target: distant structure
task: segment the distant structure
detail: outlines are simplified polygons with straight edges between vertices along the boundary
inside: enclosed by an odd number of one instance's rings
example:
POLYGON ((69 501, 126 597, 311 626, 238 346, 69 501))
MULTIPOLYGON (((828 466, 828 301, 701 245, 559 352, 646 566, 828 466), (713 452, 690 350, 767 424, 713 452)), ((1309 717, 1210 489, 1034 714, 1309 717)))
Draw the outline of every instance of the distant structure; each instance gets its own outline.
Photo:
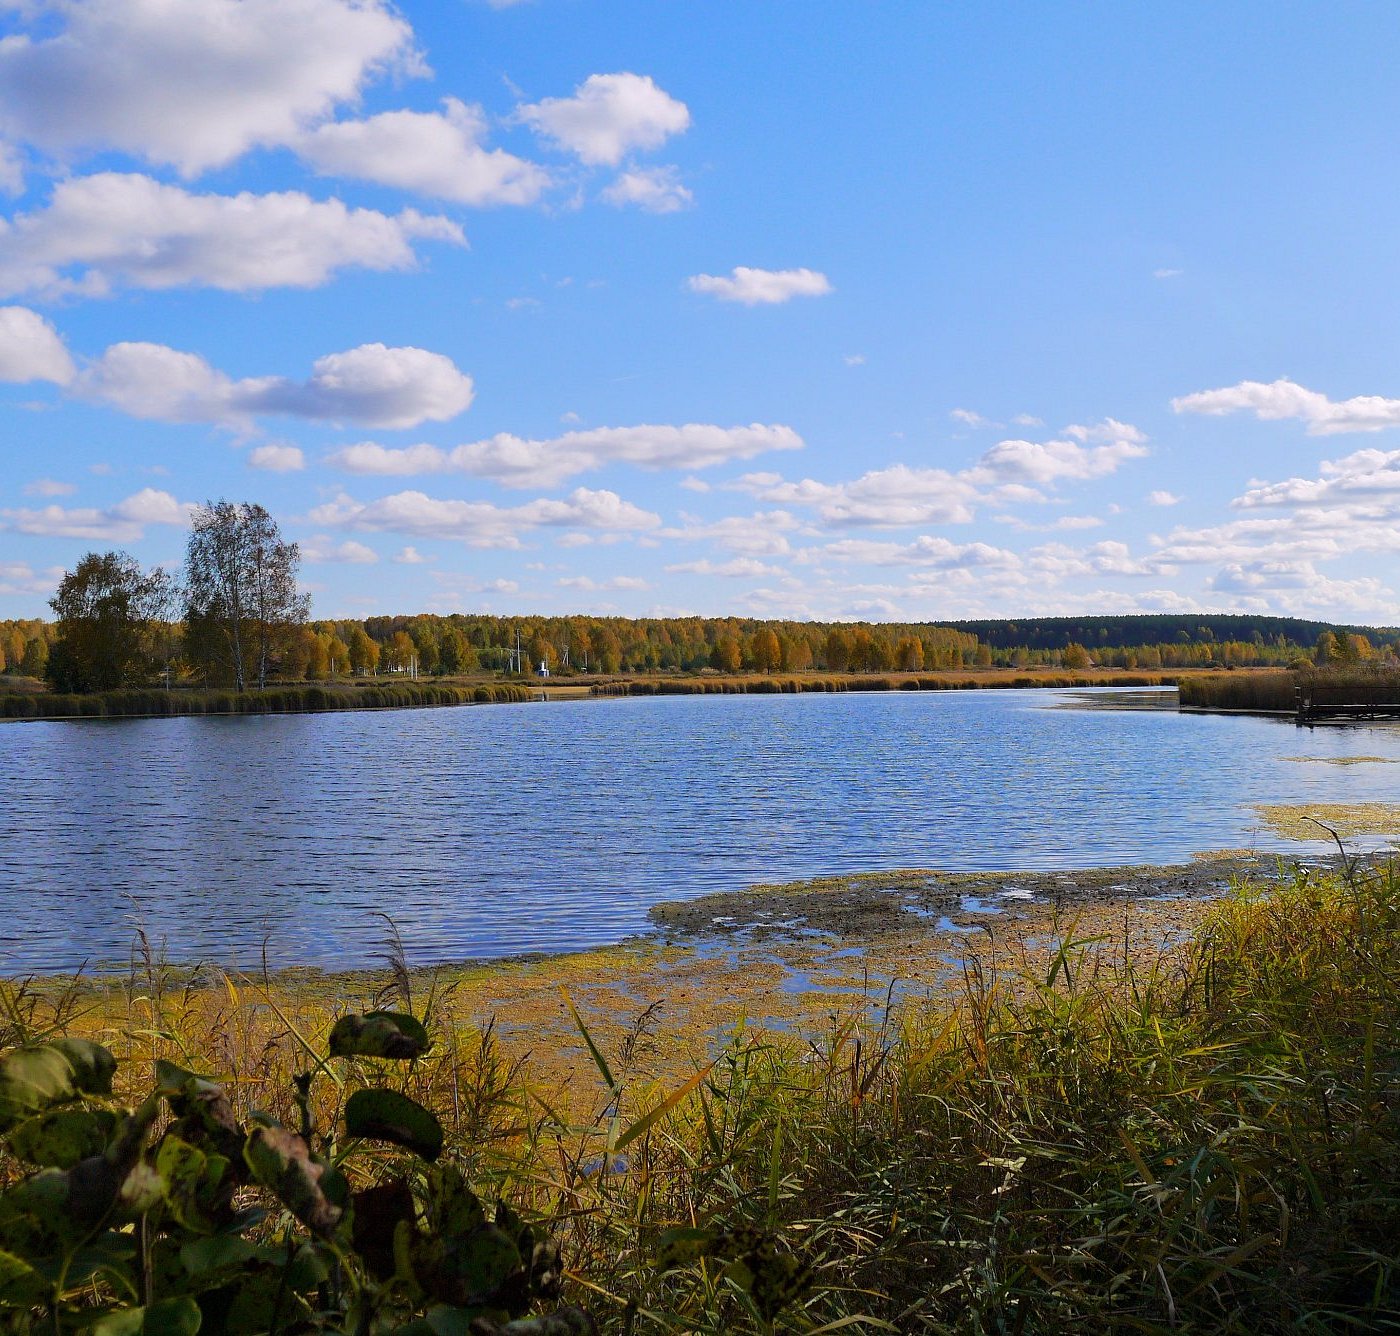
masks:
POLYGON ((537 672, 537 676, 541 678, 545 678, 549 677, 549 670, 546 661, 541 660, 537 672))

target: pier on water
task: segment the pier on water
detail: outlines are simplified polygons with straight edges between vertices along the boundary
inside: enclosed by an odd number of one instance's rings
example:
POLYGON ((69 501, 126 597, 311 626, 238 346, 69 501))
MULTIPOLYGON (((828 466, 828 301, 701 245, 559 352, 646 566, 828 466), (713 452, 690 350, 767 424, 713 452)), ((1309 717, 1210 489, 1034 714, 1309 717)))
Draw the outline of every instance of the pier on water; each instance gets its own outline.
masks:
POLYGON ((1323 719, 1355 719, 1359 720, 1400 719, 1400 685, 1375 684, 1302 684, 1295 688, 1297 704, 1297 722, 1305 723, 1323 719))

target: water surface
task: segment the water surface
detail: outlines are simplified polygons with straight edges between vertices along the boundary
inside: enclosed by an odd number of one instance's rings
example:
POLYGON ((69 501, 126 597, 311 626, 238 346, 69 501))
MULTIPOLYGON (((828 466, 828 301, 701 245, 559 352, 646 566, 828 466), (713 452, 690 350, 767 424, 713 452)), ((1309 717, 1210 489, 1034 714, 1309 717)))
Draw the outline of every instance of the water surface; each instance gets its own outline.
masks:
POLYGON ((1202 848, 1291 848, 1259 825, 1252 803, 1391 801, 1400 793, 1400 770, 1388 764, 1320 765, 1287 758, 1362 755, 1400 760, 1400 731, 1384 728, 1302 728, 1272 719, 1063 709, 1067 695, 1044 690, 588 700, 509 706, 334 714, 6 724, 0 727, 0 970, 55 970, 125 958, 138 920, 179 960, 253 965, 265 946, 272 964, 366 965, 383 944, 378 910, 393 915, 415 963, 577 948, 646 930, 651 903, 761 882, 878 868, 1040 869, 1183 861, 1202 848))

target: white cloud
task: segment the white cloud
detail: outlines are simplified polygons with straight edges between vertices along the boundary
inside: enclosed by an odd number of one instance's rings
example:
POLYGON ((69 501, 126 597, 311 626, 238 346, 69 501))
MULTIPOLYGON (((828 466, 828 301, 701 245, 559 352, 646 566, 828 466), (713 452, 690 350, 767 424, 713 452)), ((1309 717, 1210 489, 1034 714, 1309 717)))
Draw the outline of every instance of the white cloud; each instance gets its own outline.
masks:
POLYGON ((251 467, 261 470, 280 473, 300 471, 305 468, 305 458, 301 449, 292 445, 269 443, 255 448, 249 454, 248 461, 251 467))
POLYGON ((788 555, 792 550, 786 535, 798 528, 798 522, 785 511, 758 512, 750 516, 728 516, 716 521, 708 522, 687 516, 683 526, 664 529, 659 536, 680 541, 711 543, 722 550, 750 557, 788 555))
POLYGON ((1251 411, 1261 420, 1295 419, 1306 422, 1309 435, 1325 435, 1355 432, 1373 432, 1400 425, 1400 400, 1374 396, 1359 396, 1337 402, 1285 378, 1269 383, 1244 381, 1232 387, 1199 392, 1172 399, 1174 412, 1220 416, 1239 411, 1251 411))
POLYGON ((552 487, 577 474, 621 463, 648 469, 701 469, 771 451, 801 449, 803 441, 787 426, 757 424, 724 428, 708 424, 662 425, 643 424, 635 427, 587 429, 544 440, 531 440, 503 433, 488 439, 446 450, 423 444, 393 450, 371 442, 349 446, 331 455, 327 462, 350 473, 404 476, 425 473, 460 472, 491 479, 512 487, 552 487))
POLYGON ((23 193, 25 188, 25 159, 19 150, 13 145, 0 141, 0 192, 12 196, 17 196, 23 193))
POLYGON ((1045 425, 1043 420, 1033 415, 1022 413, 1013 416, 1011 420, 1014 425, 1030 427, 1040 427, 1045 425))
POLYGON ((473 396, 473 382, 443 355, 412 347, 392 348, 377 343, 322 357, 314 363, 311 378, 299 382, 276 376, 233 380, 197 355, 150 343, 119 343, 112 346, 82 372, 73 389, 80 396, 118 408, 132 416, 170 422, 209 422, 240 427, 257 415, 281 415, 396 429, 452 418, 468 408, 473 396))
POLYGON ((716 296, 719 300, 752 306, 762 304, 780 304, 800 296, 825 296, 834 290, 825 274, 806 268, 776 271, 740 266, 736 266, 728 277, 700 274, 687 278, 686 286, 693 292, 716 296))
POLYGON ((846 366, 853 367, 861 366, 866 364, 867 360, 866 355, 857 353, 858 354, 848 354, 843 356, 843 361, 846 366))
POLYGON ((15 383, 39 381, 67 384, 75 374, 74 364, 62 339, 48 320, 23 306, 0 307, 0 381, 15 383))
POLYGON ((461 227, 447 219, 407 210, 392 216, 362 208, 350 209, 337 198, 319 202, 300 192, 237 195, 199 194, 137 174, 107 172, 59 181, 47 207, 0 223, 0 293, 101 296, 123 287, 162 289, 196 286, 248 293, 276 287, 314 288, 343 268, 356 267, 381 271, 410 269, 418 262, 412 243, 423 238, 464 245, 461 227))
POLYGON ((521 533, 543 527, 602 531, 621 535, 649 530, 660 526, 660 518, 624 500, 611 491, 578 488, 563 500, 538 499, 517 507, 499 507, 491 503, 432 498, 419 491, 401 492, 370 503, 360 503, 344 495, 309 512, 314 524, 367 531, 400 533, 422 538, 446 538, 483 548, 518 548, 521 533))
POLYGON ((652 214, 666 214, 680 211, 691 206, 694 201, 693 192, 680 181, 677 169, 671 165, 652 168, 634 168, 622 173, 600 195, 604 201, 617 207, 634 206, 652 214))
POLYGON ((25 495, 48 497, 64 496, 73 494, 77 489, 75 484, 58 481, 42 477, 27 484, 22 489, 25 495))
POLYGON ((981 542, 958 544, 939 536, 923 535, 908 544, 859 540, 843 540, 826 545, 821 551, 823 555, 841 561, 884 566, 910 566, 940 570, 951 570, 972 567, 997 567, 1015 569, 1021 564, 1017 553, 981 542))
POLYGON ((323 536, 317 536, 300 546, 301 554, 307 562, 317 564, 373 564, 379 561, 377 553, 366 545, 353 540, 347 540, 337 544, 323 536))
POLYGON ((50 595, 55 590, 65 573, 62 567, 52 567, 37 572, 26 562, 0 562, 0 596, 50 595))
POLYGON ((592 75, 568 98, 549 98, 517 108, 517 118, 590 165, 617 165, 629 151, 657 148, 672 136, 684 132, 691 122, 688 108, 658 87, 650 77, 624 72, 592 75))
POLYGON ((991 428, 1000 425, 991 421, 975 411, 962 408, 951 409, 949 416, 954 420, 971 428, 991 428))
POLYGON ((253 147, 287 144, 340 105, 354 100, 369 80, 384 71, 415 73, 421 69, 407 21, 379 0, 78 0, 53 0, 46 5, 19 6, 21 18, 31 14, 43 24, 35 35, 14 35, 0 43, 0 132, 61 157, 86 150, 111 148, 175 167, 188 176, 232 161, 253 147))
POLYGON ((1153 271, 1153 278, 1160 280, 1165 280, 1180 276, 1184 271, 1179 268, 1158 268, 1153 271))
POLYGON ((809 507, 829 527, 890 527, 971 522, 980 503, 1044 502, 1047 498, 1039 488, 1065 481, 1083 481, 1110 475, 1126 461, 1148 454, 1143 433, 1131 426, 1109 418, 1099 425, 1066 427, 1064 435, 1073 439, 1037 443, 1021 440, 1002 441, 988 449, 972 467, 957 472, 898 464, 867 473, 850 482, 826 483, 807 479, 792 483, 773 473, 748 474, 728 486, 775 505, 809 507))
POLYGON ((550 183, 549 174, 537 165, 498 149, 488 151, 481 143, 487 128, 482 109, 448 97, 440 114, 397 110, 361 120, 339 121, 321 125, 296 142, 299 155, 323 175, 357 178, 471 206, 532 204, 550 183))
POLYGON ((1159 507, 1170 507, 1179 504, 1184 498, 1167 490, 1153 490, 1146 495, 1148 504, 1159 507))
POLYGON ((427 563, 430 559, 422 555, 411 544, 403 547, 399 553, 395 555, 393 559, 396 563, 414 565, 427 563))
POLYGON ((0 529, 37 536, 77 538, 102 541, 133 542, 143 537, 146 526, 154 524, 180 526, 187 525, 192 507, 190 503, 180 503, 170 493, 146 488, 109 508, 64 508, 54 504, 38 509, 0 509, 0 529))
POLYGON ((724 562, 716 562, 706 559, 666 565, 665 570, 669 573, 682 573, 725 578, 752 578, 784 574, 781 569, 748 557, 736 557, 724 562))
POLYGON ((582 575, 558 578, 557 584, 562 587, 591 592, 614 590, 645 590, 651 588, 650 584, 640 577, 622 576, 612 577, 604 581, 595 581, 592 577, 582 575))

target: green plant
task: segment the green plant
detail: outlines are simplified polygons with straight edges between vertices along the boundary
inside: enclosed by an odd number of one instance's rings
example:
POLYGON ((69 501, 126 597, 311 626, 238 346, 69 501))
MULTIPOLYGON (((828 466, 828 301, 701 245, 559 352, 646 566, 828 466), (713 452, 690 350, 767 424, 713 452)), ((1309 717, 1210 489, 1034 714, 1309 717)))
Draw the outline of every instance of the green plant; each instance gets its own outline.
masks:
POLYGON ((556 1305, 561 1278, 560 1249, 502 1200, 488 1212, 458 1163, 443 1155, 443 1129, 434 1114, 405 1094, 381 1085, 359 1086, 343 1104, 343 1134, 314 1127, 311 1094, 317 1075, 346 1080, 331 1063, 416 1062, 431 1046, 424 1027, 412 1016, 382 1011, 342 1017, 330 1033, 329 1057, 293 1080, 301 1126, 290 1129, 261 1113, 241 1123, 219 1084, 165 1061, 156 1061, 154 1087, 135 1109, 121 1107, 111 1095, 118 1062, 104 1046, 74 1037, 22 1045, 0 1059, 0 1132, 12 1157, 34 1169, 0 1195, 0 1331, 90 1331, 96 1336, 183 1336, 283 1331, 403 1332, 408 1336, 572 1336, 597 1330, 586 1311, 556 1305))

